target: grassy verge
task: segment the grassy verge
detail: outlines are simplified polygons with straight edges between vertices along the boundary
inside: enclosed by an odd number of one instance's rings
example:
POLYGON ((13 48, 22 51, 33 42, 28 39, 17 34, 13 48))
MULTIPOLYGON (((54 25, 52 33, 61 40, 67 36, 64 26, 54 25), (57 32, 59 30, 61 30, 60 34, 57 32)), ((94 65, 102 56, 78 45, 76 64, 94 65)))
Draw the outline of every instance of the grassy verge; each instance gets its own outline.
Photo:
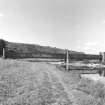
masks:
POLYGON ((67 72, 62 69, 62 68, 52 65, 48 63, 34 62, 36 63, 30 62, 32 63, 29 62, 13 60, 1 60, 0 58, 0 104, 3 105, 104 105, 105 101, 105 89, 103 84, 93 82, 93 81, 85 79, 80 79, 78 73, 74 72, 67 72))
POLYGON ((56 105, 71 105, 72 103, 68 96, 68 95, 59 79, 51 70, 54 70, 53 66, 49 66, 48 64, 42 63, 34 63, 22 62, 10 60, 2 61, 1 59, 0 64, 0 103, 4 105, 56 105), (49 69, 50 67, 50 71, 49 69))

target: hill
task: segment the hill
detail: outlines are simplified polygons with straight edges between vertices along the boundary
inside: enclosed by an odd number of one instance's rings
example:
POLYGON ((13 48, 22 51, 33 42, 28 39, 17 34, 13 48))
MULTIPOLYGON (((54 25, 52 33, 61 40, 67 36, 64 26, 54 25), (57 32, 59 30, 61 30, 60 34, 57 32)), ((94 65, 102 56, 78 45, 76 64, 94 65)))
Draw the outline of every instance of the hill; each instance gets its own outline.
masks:
MULTIPOLYGON (((62 49, 54 47, 46 46, 42 46, 35 44, 28 44, 20 43, 16 43, 5 41, 4 40, 5 45, 6 55, 7 58, 17 58, 15 59, 20 58, 54 58, 61 59, 65 59, 66 55, 66 53, 65 49, 62 49)), ((78 52, 69 50, 70 59, 82 60, 85 59, 97 59, 100 57, 97 55, 92 55, 86 54, 82 52, 78 52)), ((0 40, 0 55, 2 55, 2 49, 3 43, 2 45, 2 40, 0 40)))

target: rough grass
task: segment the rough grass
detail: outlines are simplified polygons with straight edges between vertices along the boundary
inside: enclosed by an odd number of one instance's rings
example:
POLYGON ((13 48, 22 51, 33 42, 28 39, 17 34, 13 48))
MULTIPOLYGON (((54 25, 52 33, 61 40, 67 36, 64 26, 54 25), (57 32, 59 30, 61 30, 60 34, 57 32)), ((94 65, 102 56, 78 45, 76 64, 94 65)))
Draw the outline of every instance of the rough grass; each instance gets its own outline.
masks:
POLYGON ((4 105, 71 105, 72 103, 68 95, 58 77, 53 73, 54 67, 47 64, 41 63, 34 63, 22 62, 10 60, 5 60, 7 61, 0 60, 0 103, 4 105), (50 71, 49 69, 50 66, 50 71))
MULTIPOLYGON (((89 88, 90 82, 85 82, 84 80, 80 80, 80 78, 78 74, 76 73, 63 71, 61 68, 47 63, 32 63, 20 61, 12 60, 4 60, 0 59, 0 104, 3 105, 104 105, 104 99, 103 101, 102 99, 103 103, 100 103, 102 98, 100 98, 101 96, 97 95, 97 97, 95 97, 94 92, 92 93, 90 92, 91 88, 90 89, 88 93, 87 92, 86 90, 89 88)), ((93 89, 92 92, 95 89, 93 85, 92 84, 93 89)), ((103 89, 103 84, 102 87, 101 89, 103 89)), ((103 95, 102 95, 103 98, 105 96, 103 95)), ((100 86, 99 89, 100 91, 100 86)), ((100 93, 101 95, 101 90, 100 93)))
POLYGON ((103 83, 99 82, 100 81, 95 82, 92 80, 86 79, 88 78, 82 78, 84 79, 80 79, 82 80, 78 83, 77 88, 78 91, 86 93, 86 94, 91 96, 96 100, 97 100, 99 105, 104 105, 105 101, 105 85, 103 83))

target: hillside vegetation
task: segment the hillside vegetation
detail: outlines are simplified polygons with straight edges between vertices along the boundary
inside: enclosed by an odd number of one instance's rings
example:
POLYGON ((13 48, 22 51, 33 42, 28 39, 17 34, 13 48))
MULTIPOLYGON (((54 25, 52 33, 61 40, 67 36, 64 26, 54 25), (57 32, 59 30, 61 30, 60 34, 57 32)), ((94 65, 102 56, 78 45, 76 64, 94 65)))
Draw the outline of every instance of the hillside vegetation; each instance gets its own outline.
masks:
MULTIPOLYGON (((6 52, 6 57, 9 58, 51 58, 55 59, 53 58, 61 59, 65 59, 66 55, 66 53, 65 49, 62 49, 54 47, 46 46, 42 46, 34 44, 28 44, 18 43, 14 43, 6 41, 3 42, 5 42, 6 52)), ((97 55, 93 55, 85 54, 82 52, 78 52, 69 50, 70 58, 71 59, 79 60, 88 59, 99 59, 99 56, 97 55)), ((2 55, 2 44, 0 40, 0 55, 2 55)))

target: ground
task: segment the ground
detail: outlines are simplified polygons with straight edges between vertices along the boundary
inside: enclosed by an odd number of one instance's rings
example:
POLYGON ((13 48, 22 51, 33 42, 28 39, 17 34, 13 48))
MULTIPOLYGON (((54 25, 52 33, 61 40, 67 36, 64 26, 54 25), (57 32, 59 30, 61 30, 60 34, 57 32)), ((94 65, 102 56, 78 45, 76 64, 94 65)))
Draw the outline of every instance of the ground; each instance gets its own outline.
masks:
MULTIPOLYGON (((102 98, 98 98, 96 99, 94 95, 86 92, 88 85, 84 83, 92 83, 89 81, 82 79, 81 80, 78 74, 79 73, 68 72, 66 71, 62 68, 49 63, 37 62, 32 62, 13 60, 8 59, 6 60, 0 59, 0 101, 1 105, 105 105, 99 100, 102 98)), ((91 89, 91 87, 88 88, 91 89)))

